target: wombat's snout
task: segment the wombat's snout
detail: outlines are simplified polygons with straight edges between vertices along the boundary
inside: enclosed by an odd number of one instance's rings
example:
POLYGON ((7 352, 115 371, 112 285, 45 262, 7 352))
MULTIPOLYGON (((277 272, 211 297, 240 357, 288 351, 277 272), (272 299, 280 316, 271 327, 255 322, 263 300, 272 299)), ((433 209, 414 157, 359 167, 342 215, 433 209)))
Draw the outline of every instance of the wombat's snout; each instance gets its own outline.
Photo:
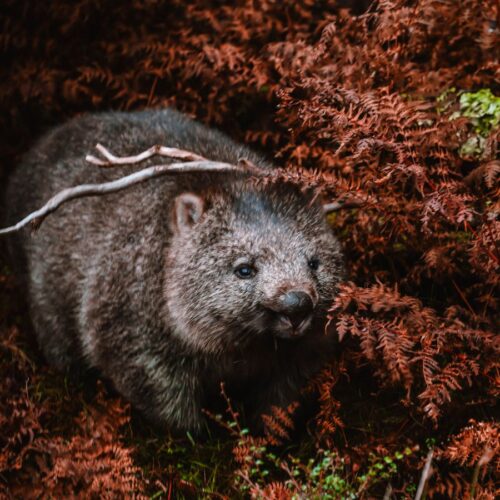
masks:
POLYGON ((278 315, 278 319, 276 328, 276 332, 279 337, 286 338, 297 337, 303 335, 311 323, 312 315, 315 305, 313 299, 309 293, 299 290, 292 290, 281 295, 271 303, 267 304, 266 307, 278 315))

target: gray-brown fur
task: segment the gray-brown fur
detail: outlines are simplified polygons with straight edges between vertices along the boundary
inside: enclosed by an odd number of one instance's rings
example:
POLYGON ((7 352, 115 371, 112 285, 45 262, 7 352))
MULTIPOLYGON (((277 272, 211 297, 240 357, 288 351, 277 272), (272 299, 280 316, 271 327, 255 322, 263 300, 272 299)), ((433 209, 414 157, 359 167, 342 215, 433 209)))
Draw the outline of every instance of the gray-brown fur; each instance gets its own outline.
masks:
MULTIPOLYGON (((257 415, 273 404, 286 404, 297 398, 299 389, 331 352, 333 340, 324 334, 321 324, 342 272, 339 246, 327 225, 319 205, 295 187, 286 184, 257 182, 239 175, 216 174, 192 175, 157 178, 112 195, 71 201, 46 219, 35 235, 25 230, 9 238, 12 252, 20 268, 37 339, 48 361, 60 369, 78 365, 95 368, 148 417, 175 430, 201 431, 204 419, 202 408, 212 408, 223 380, 231 397, 243 404, 249 414, 257 415), (273 311, 287 290, 305 290, 317 305, 310 325, 297 340, 284 338, 282 317, 273 311), (237 278, 233 269, 242 258, 252 259, 258 273, 251 279, 237 278), (198 213, 189 213, 190 199, 201 201, 198 213), (316 272, 308 267, 308 259, 319 258, 320 266, 316 272)), ((7 192, 8 220, 11 224, 37 208, 58 191, 77 184, 109 181, 152 163, 102 170, 85 162, 85 157, 99 141, 121 155, 134 155, 156 143, 184 149, 214 160, 236 163, 241 157, 261 166, 272 168, 259 156, 230 139, 171 110, 130 113, 104 113, 81 117, 51 131, 37 143, 14 173, 7 192)))

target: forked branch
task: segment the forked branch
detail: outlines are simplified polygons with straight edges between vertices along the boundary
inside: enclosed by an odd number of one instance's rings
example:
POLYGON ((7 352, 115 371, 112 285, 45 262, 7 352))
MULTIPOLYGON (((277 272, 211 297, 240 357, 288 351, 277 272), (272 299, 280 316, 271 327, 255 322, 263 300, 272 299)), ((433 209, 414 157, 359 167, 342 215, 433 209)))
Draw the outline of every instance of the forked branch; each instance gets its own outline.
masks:
POLYGON ((239 166, 226 163, 203 160, 152 166, 113 181, 99 184, 85 184, 66 189, 60 192, 53 197, 42 207, 29 215, 14 225, 0 230, 0 235, 15 232, 30 224, 36 230, 47 216, 57 210, 60 206, 69 201, 78 198, 113 193, 143 182, 147 180, 169 174, 180 173, 225 172, 262 173, 261 169, 255 172, 247 166, 239 166))
MULTIPOLYGON (((104 159, 91 155, 86 156, 87 162, 103 167, 137 164, 156 155, 171 158, 184 160, 184 162, 150 166, 142 170, 112 181, 96 184, 84 184, 65 189, 54 196, 43 206, 30 214, 16 224, 0 230, 1 235, 15 232, 30 224, 33 229, 37 229, 48 215, 52 213, 65 203, 74 199, 117 192, 150 179, 169 174, 180 173, 225 172, 238 172, 255 175, 269 174, 269 170, 260 168, 247 160, 240 160, 237 165, 207 160, 203 157, 189 151, 164 146, 156 145, 136 155, 120 157, 115 155, 102 145, 97 143, 96 148, 104 159)), ((323 206, 324 212, 329 213, 345 208, 362 206, 363 202, 359 200, 345 198, 323 206)))

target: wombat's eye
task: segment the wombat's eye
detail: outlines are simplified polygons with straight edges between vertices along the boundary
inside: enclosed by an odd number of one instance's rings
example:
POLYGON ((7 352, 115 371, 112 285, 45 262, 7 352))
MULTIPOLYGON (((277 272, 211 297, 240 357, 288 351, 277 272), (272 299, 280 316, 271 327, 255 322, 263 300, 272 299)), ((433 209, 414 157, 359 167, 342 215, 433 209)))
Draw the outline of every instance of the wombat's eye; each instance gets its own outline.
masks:
POLYGON ((318 258, 312 258, 308 260, 308 265, 311 270, 316 271, 318 270, 320 263, 318 258))
POLYGON ((242 279, 246 279, 251 278, 256 274, 257 270, 252 266, 248 264, 241 264, 236 267, 234 271, 237 277, 242 279))

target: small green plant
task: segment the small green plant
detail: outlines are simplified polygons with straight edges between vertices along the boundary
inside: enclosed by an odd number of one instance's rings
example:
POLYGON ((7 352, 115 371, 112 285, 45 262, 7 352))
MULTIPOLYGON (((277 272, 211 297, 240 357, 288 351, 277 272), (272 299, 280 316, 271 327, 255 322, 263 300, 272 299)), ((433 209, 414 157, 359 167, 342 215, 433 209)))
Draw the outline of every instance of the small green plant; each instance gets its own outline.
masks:
POLYGON ((373 454, 370 454, 370 458, 371 464, 366 473, 360 475, 356 478, 360 484, 357 494, 363 493, 370 486, 380 481, 387 481, 397 474, 398 470, 398 464, 406 457, 413 454, 414 450, 408 447, 407 447, 402 451, 396 451, 393 455, 377 456, 373 454))
POLYGON ((314 457, 307 459, 291 455, 281 458, 269 450, 268 446, 264 445, 249 451, 256 452, 256 455, 248 454, 246 470, 240 469, 237 486, 241 493, 250 493, 253 498, 262 498, 271 493, 268 488, 276 483, 270 483, 270 479, 281 479, 280 487, 286 489, 291 499, 296 500, 307 498, 319 498, 329 500, 345 500, 361 498, 376 484, 389 482, 398 473, 399 465, 404 459, 415 452, 408 447, 391 455, 382 456, 371 454, 369 459, 371 463, 365 471, 354 478, 351 477, 342 457, 333 450, 318 449, 314 457))
POLYGON ((348 480, 348 473, 345 469, 344 462, 335 451, 319 449, 314 457, 308 459, 290 455, 282 457, 271 451, 267 445, 248 449, 251 453, 247 457, 246 463, 239 471, 235 485, 240 492, 248 494, 254 498, 263 498, 276 493, 279 483, 279 488, 287 491, 290 499, 297 500, 308 498, 319 498, 327 500, 350 499, 356 499, 356 484, 348 480), (281 483, 273 482, 274 481, 281 479, 281 483))
MULTIPOLYGON (((330 500, 341 499, 356 499, 355 486, 347 480, 347 474, 344 468, 344 461, 334 451, 328 450, 319 450, 316 457, 310 459, 306 466, 301 465, 297 459, 293 471, 295 476, 301 476, 302 482, 301 489, 306 498, 320 498, 330 500)), ((295 498, 304 498, 304 496, 300 497, 296 494, 295 498)))
POLYGON ((486 138, 490 132, 500 124, 500 97, 495 96, 490 89, 482 89, 476 92, 463 92, 459 97, 460 110, 451 115, 449 119, 454 119, 463 116, 470 118, 474 126, 474 132, 486 138))
MULTIPOLYGON (((492 130, 498 127, 500 123, 500 97, 495 96, 490 89, 486 88, 475 92, 464 92, 460 94, 459 101, 459 109, 450 115, 451 120, 461 117, 468 117, 473 127, 473 132, 461 146, 459 150, 460 156, 464 158, 479 158, 484 154, 486 146, 487 139, 492 130)), ((453 90, 444 93, 438 98, 438 102, 443 102, 453 90)))

